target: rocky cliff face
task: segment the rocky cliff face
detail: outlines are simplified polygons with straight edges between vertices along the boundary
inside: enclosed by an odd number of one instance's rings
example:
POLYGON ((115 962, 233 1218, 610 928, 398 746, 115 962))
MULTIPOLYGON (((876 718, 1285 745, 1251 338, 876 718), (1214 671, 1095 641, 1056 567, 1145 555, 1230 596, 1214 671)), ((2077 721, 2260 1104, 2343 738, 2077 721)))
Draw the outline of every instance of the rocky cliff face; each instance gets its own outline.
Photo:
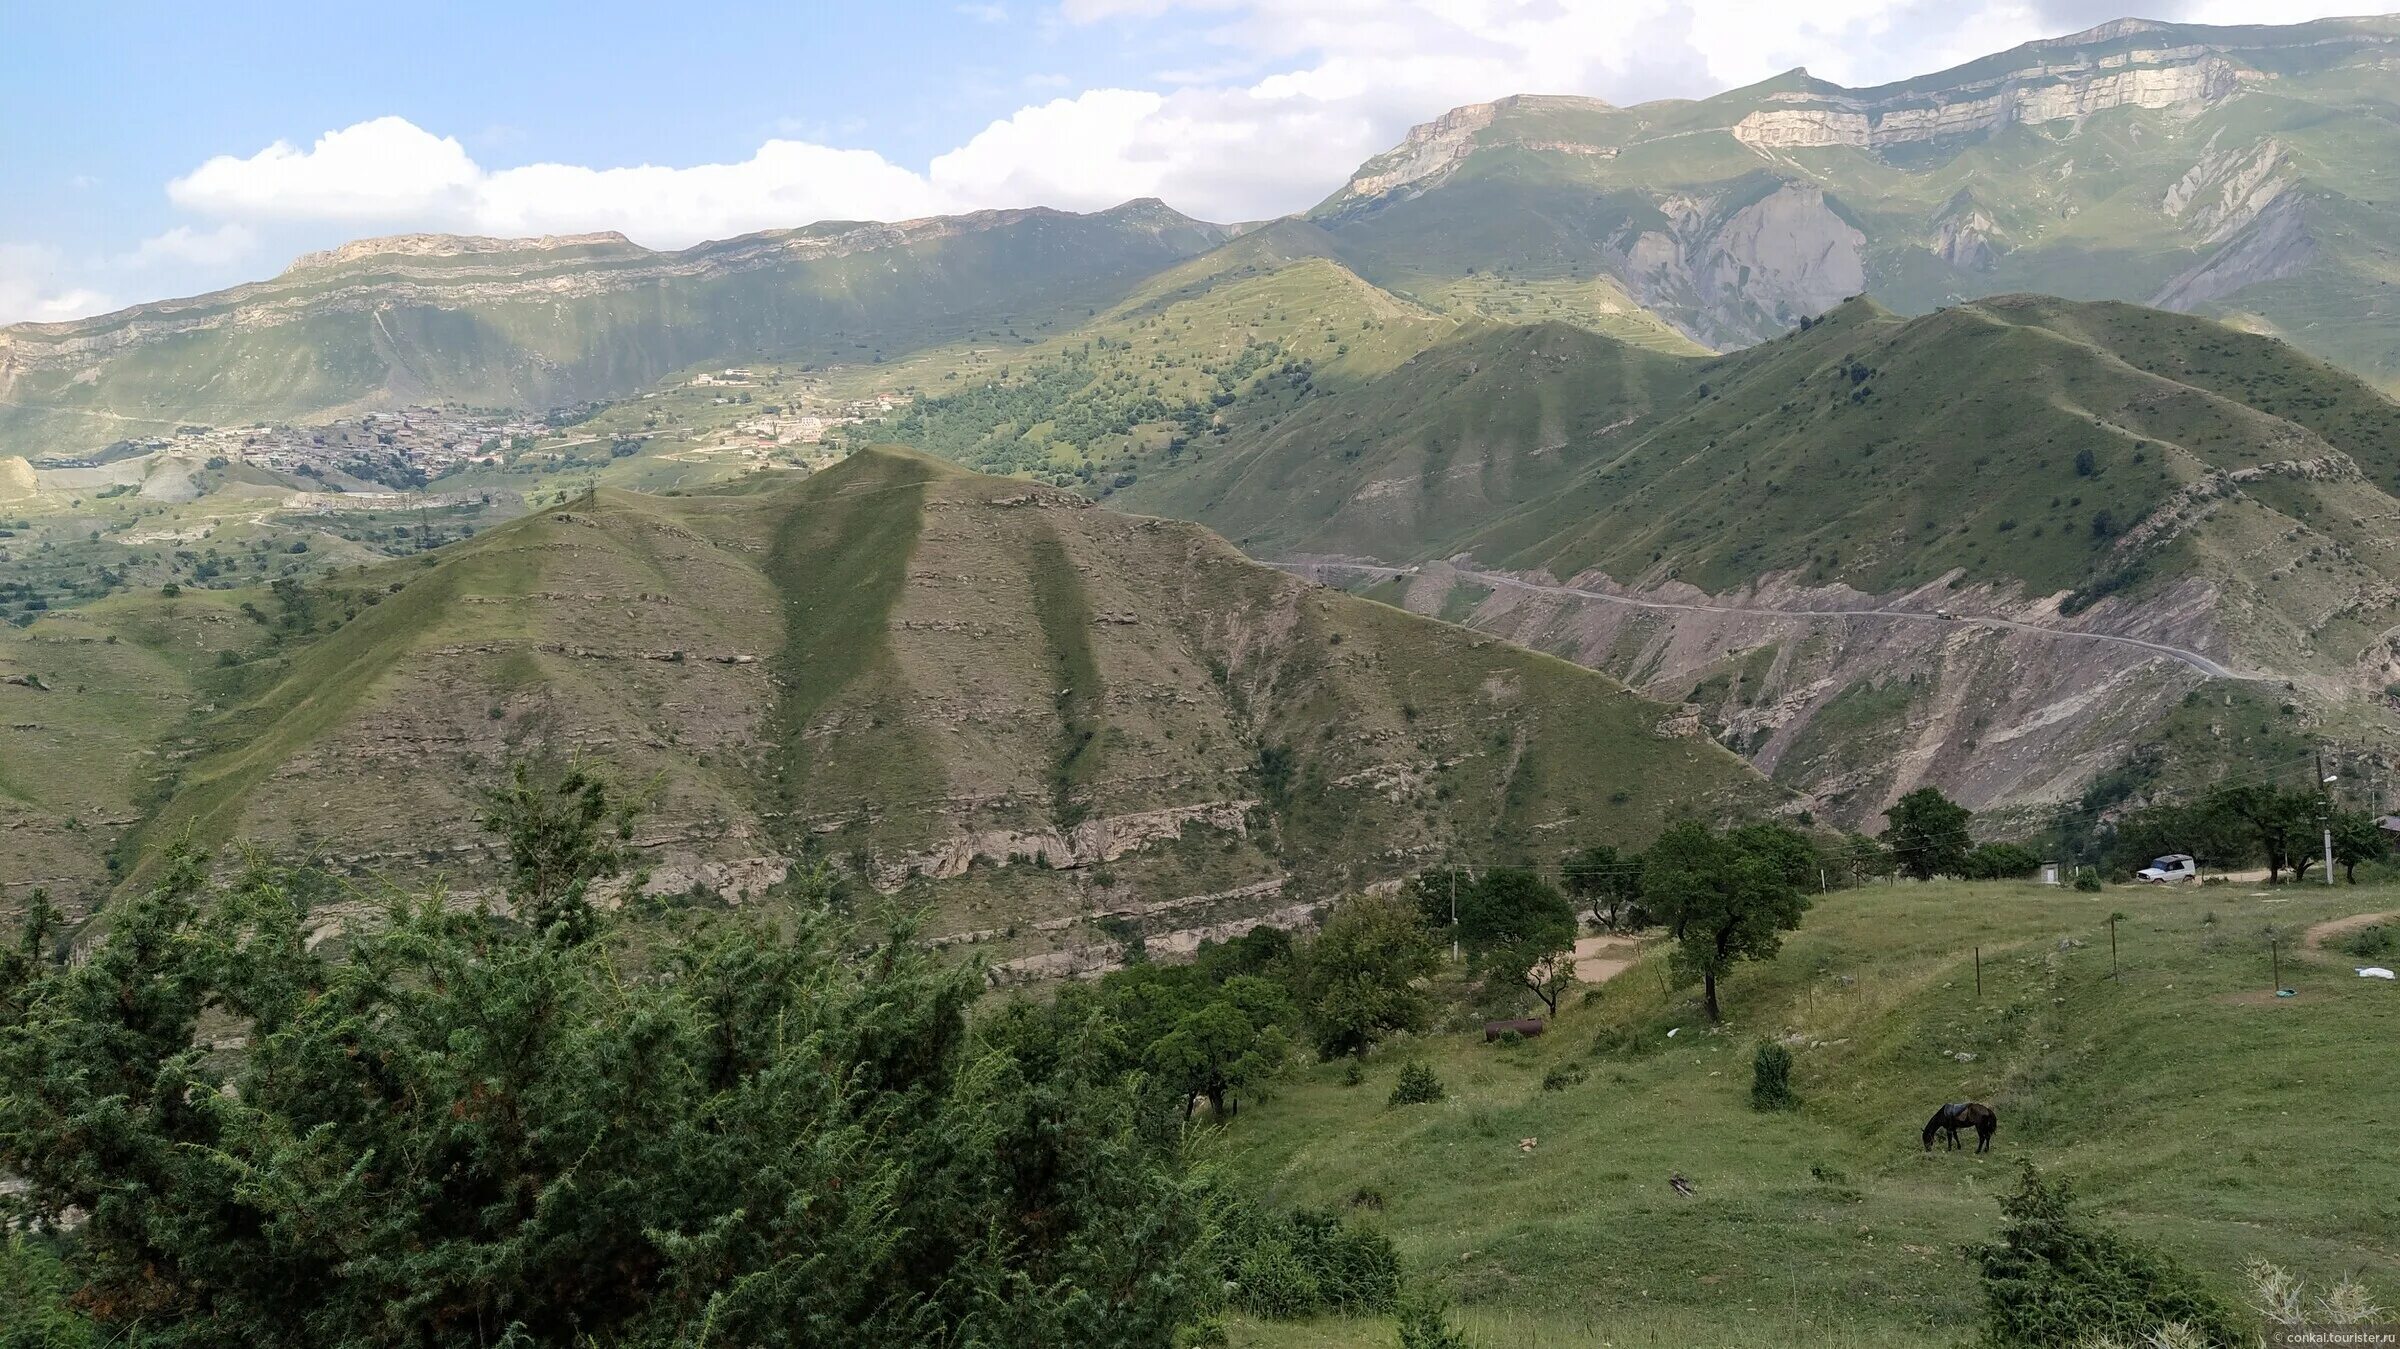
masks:
POLYGON ((1750 113, 1732 127, 1733 136, 1761 151, 1837 146, 1874 149, 1994 130, 2016 123, 2037 124, 2084 117, 2119 108, 2197 108, 2227 97, 2256 75, 2205 49, 2187 47, 2056 65, 2040 65, 1953 88, 1905 92, 1883 97, 1797 93, 1770 94, 1773 106, 1750 113))
POLYGON ((1757 199, 1736 203, 1721 196, 1673 196, 1661 203, 1672 228, 1641 232, 1625 242, 1617 258, 1628 289, 1642 304, 1663 314, 1702 343, 1721 348, 1742 345, 1779 332, 1804 317, 1813 317, 1866 289, 1865 236, 1829 205, 1824 192, 1812 186, 1785 183, 1757 199))
POLYGON ((2154 307, 2188 311, 2231 296, 2250 286, 2294 276, 2307 269, 2318 253, 2318 244, 2308 222, 2305 198, 2278 187, 2250 217, 2233 226, 2229 239, 2223 227, 2211 232, 2211 239, 2226 238, 2222 245, 2180 274, 2149 300, 2154 307))
POLYGON ((1597 147, 1574 141, 1523 135, 1512 130, 1492 131, 1508 115, 1564 111, 1609 112, 1612 106, 1598 99, 1563 96, 1519 95, 1489 103, 1465 105, 1412 128, 1397 147, 1363 163, 1329 205, 1369 201, 1401 191, 1433 185, 1479 148, 1508 144, 1557 153, 1614 154, 1614 147, 1597 147))

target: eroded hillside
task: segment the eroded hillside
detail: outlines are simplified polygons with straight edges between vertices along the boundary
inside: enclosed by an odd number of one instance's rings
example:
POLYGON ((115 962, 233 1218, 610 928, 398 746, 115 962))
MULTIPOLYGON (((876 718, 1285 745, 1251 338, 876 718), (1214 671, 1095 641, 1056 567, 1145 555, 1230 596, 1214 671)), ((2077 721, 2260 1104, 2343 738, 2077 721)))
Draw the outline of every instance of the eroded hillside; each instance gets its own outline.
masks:
POLYGON ((933 906, 935 936, 989 944, 1010 969, 1052 971, 1112 955, 1133 931, 1169 949, 1230 925, 1300 917, 1314 901, 1447 857, 1543 857, 1589 839, 1643 840, 1672 813, 1770 809, 1777 792, 1667 708, 1575 665, 1304 582, 1255 563, 1195 526, 1110 512, 1058 489, 971 474, 920 455, 877 449, 815 476, 679 497, 603 492, 414 562, 365 573, 347 594, 358 616, 294 652, 256 695, 198 718, 137 836, 310 848, 359 877, 448 873, 472 887, 486 850, 473 793, 515 757, 594 756, 654 795, 638 841, 652 890, 756 891, 801 857, 851 869, 909 903, 933 906))
POLYGON ((1979 806, 2034 811, 2072 798, 2196 698, 2227 711, 2211 733, 2228 754, 2315 726, 2380 727, 2400 613, 2400 406, 2284 344, 2159 311, 2010 296, 1910 320, 1858 301, 1787 337, 1712 363, 1646 356, 1586 334, 1538 330, 1454 340, 1364 389, 1331 391, 1269 428, 1235 433, 1208 461, 1145 480, 1135 498, 1204 520, 1259 552, 1602 669, 1691 710, 1722 739, 1847 822, 1868 823, 1899 793, 1930 781, 1979 806), (2268 736, 2249 713, 2260 704, 2291 711, 2268 736))

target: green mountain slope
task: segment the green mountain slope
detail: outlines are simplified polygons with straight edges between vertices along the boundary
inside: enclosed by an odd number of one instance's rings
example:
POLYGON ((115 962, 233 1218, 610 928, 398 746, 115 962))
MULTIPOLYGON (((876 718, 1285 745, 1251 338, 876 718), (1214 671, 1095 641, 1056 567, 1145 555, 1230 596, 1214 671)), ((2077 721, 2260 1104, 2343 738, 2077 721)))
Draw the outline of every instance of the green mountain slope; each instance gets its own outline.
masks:
POLYGON ((1673 813, 1767 808, 1778 795, 1733 757, 1602 675, 1261 568, 1197 527, 1105 511, 1066 491, 976 475, 907 451, 873 450, 809 478, 672 498, 605 492, 325 593, 358 614, 336 631, 267 661, 248 693, 195 721, 137 836, 317 846, 357 873, 477 872, 485 846, 471 793, 514 755, 594 754, 657 795, 640 839, 656 890, 757 888, 796 857, 823 856, 937 911, 937 934, 992 943, 1021 970, 1052 970, 1117 940, 1090 923, 1107 914, 1173 946, 1215 926, 1272 917, 1449 853, 1545 857, 1575 838, 1643 839, 1673 813))
POLYGON ((1519 98, 1459 109, 1414 131, 1311 214, 1351 264, 1379 284, 1430 293, 1478 271, 1532 285, 1606 279, 1705 344, 1723 349, 1761 340, 1862 291, 1908 313, 2013 290, 2134 301, 2234 318, 2349 366, 2389 389, 2400 377, 2390 286, 2400 245, 2400 130, 2389 114, 2400 18, 2234 28, 2124 21, 1878 89, 1849 90, 1797 73, 1704 100, 1617 108, 1589 99, 1519 98))
POLYGON ((1373 593, 1607 670, 1653 696, 1691 704, 1694 719, 1843 822, 1868 824, 1897 793, 1931 781, 1980 808, 2043 811, 2131 756, 2172 777, 2204 777, 2317 736, 2388 732, 2384 690, 2400 673, 2388 635, 2400 616, 2400 408, 2351 376, 2280 342, 2191 317, 2117 304, 2001 296, 1910 320, 1857 300, 1783 338, 1710 362, 1659 357, 1564 328, 1467 334, 1362 387, 1317 389, 1276 423, 1236 427, 1198 463, 1147 470, 1129 499, 1206 522, 1268 558, 1378 558, 1386 568, 1316 573, 1377 584, 1373 593), (2291 682, 2291 692, 2247 685, 2196 694, 2213 670, 2291 682))
POLYGON ((678 369, 772 356, 865 362, 986 331, 1053 328, 1096 304, 1111 303, 1146 276, 1219 242, 1222 231, 1147 201, 1087 216, 1037 208, 888 225, 831 223, 657 254, 612 235, 509 241, 417 236, 367 241, 303 259, 275 280, 66 324, 20 324, 0 331, 0 443, 27 451, 74 449, 185 422, 219 423, 306 416, 363 404, 452 400, 484 405, 540 408, 631 393, 678 369))
POLYGON ((2327 580, 2284 573, 2309 548, 2340 558, 2334 575, 2361 597, 2400 568, 2388 517, 2366 503, 2400 487, 2400 405, 2285 345, 2193 319, 2124 306, 2002 296, 1909 321, 1856 301, 1804 331, 1704 367, 1688 406, 1588 472, 1570 489, 1497 522, 1466 541, 1482 558, 1569 575, 1593 569, 1630 581, 1679 580, 1714 592, 1778 571, 1880 593, 1923 585, 1950 572, 2083 598, 2201 574, 2258 588, 2269 609, 2286 607, 2327 580), (2300 532, 2308 547, 2211 573, 2240 555, 2210 546, 2225 533, 2300 532), (2242 518, 2245 509, 2273 517, 2255 526, 2242 518))
POLYGON ((1567 487, 1605 445, 1670 407, 1698 380, 1699 361, 1658 354, 1558 322, 1524 327, 1484 325, 1436 346, 1369 384, 1328 388, 1282 416, 1245 421, 1183 471, 1153 471, 1123 495, 1127 507, 1206 521, 1254 554, 1279 557, 1311 553, 1411 559, 1443 556, 1497 518, 1567 487))
POLYGON ((1054 338, 1009 348, 976 343, 938 348, 875 371, 884 386, 917 391, 919 399, 896 415, 846 430, 850 444, 901 443, 986 471, 1023 474, 1060 486, 1081 486, 1107 496, 1160 456, 1171 466, 1206 457, 1217 437, 1282 416, 1316 387, 1353 387, 1385 374, 1471 320, 1440 313, 1371 285, 1324 252, 1322 233, 1301 221, 1278 221, 1152 277, 1119 303, 1054 338))

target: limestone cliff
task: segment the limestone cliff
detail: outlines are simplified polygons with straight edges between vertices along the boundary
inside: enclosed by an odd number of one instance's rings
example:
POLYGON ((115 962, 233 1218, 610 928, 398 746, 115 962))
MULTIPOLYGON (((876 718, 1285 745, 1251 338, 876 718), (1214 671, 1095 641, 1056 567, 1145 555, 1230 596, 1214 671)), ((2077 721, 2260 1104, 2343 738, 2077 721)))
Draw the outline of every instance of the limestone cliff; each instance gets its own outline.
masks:
POLYGON ((1761 150, 1839 146, 1870 149, 2000 129, 2013 123, 2036 124, 2079 118, 2123 107, 2158 109, 2202 106, 2227 97, 2256 75, 2204 49, 2186 47, 2030 68, 1961 86, 1920 92, 1911 90, 1886 97, 1793 93, 1769 95, 1775 106, 1754 111, 1733 126, 1732 133, 1744 143, 1761 150))

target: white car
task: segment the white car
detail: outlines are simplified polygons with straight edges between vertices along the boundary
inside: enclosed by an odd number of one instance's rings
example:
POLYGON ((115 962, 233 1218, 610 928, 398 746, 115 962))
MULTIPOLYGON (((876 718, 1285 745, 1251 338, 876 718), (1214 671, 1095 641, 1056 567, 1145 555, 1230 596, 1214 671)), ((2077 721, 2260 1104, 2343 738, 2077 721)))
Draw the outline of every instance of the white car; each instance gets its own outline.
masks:
POLYGON ((2136 879, 2152 883, 2166 883, 2196 879, 2199 873, 2193 856, 2182 854, 2172 854, 2157 858, 2147 867, 2141 869, 2135 873, 2136 879))

